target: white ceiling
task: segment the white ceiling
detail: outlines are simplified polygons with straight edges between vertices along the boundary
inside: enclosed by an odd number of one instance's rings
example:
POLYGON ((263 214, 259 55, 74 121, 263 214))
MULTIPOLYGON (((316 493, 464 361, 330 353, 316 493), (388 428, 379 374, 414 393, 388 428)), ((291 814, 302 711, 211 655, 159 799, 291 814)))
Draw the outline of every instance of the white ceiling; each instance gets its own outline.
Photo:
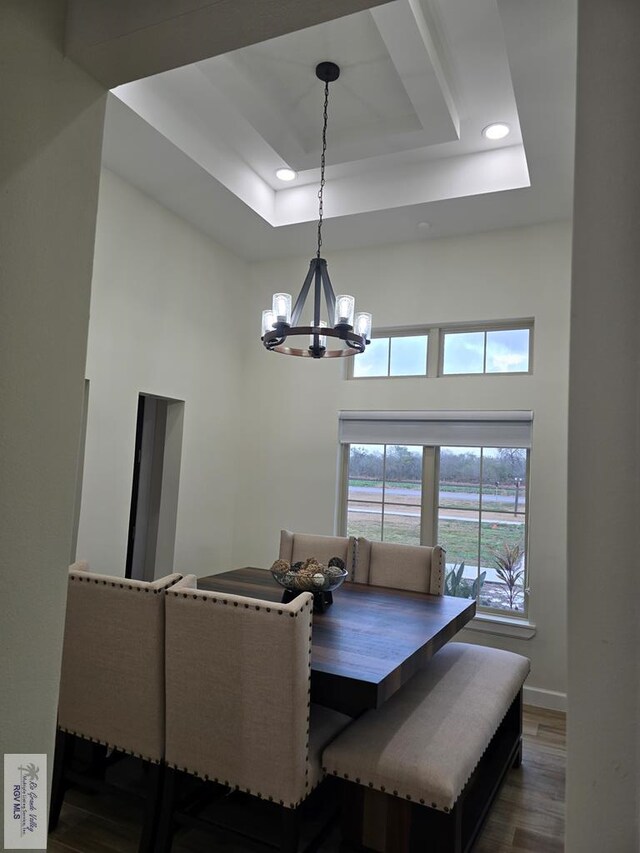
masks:
POLYGON ((324 89, 313 73, 317 62, 330 59, 341 67, 340 79, 330 85, 324 242, 326 250, 468 233, 571 217, 572 198, 576 5, 574 0, 395 0, 382 6, 120 87, 109 96, 103 158, 105 165, 243 257, 254 260, 291 254, 314 254, 324 89), (508 123, 512 132, 501 142, 488 142, 480 131, 495 120, 508 123), (295 182, 282 184, 274 171, 285 164, 299 172, 295 182))

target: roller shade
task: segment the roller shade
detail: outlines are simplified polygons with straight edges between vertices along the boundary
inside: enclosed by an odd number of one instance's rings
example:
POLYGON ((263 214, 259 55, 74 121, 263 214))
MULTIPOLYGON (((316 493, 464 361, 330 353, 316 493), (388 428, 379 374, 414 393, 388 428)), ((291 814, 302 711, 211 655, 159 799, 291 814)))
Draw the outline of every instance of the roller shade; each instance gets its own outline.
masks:
POLYGON ((411 411, 399 412, 377 411, 341 411, 339 415, 339 442, 349 444, 386 444, 438 446, 531 447, 533 411, 411 411))

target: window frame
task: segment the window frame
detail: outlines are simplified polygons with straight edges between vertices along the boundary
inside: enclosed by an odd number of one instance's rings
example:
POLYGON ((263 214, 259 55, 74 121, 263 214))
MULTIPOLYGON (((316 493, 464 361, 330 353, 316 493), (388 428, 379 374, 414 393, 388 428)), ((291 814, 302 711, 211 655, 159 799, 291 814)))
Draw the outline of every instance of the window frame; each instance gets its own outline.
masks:
MULTIPOLYGON (((438 544, 440 461, 441 448, 448 445, 417 445, 410 445, 422 448, 422 474, 420 516, 420 541, 424 546, 438 544)), ((524 547, 525 561, 524 568, 522 610, 492 607, 480 604, 479 596, 476 600, 477 613, 486 617, 512 620, 517 623, 528 623, 530 572, 529 543, 530 475, 531 447, 524 448, 526 455, 525 504, 524 521, 524 547)), ((349 501, 348 497, 349 480, 350 443, 341 443, 339 454, 339 487, 335 522, 336 535, 347 536, 349 501)), ((395 445, 387 443, 371 443, 383 448, 395 445)), ((479 525, 481 529, 482 514, 479 508, 479 525)), ((384 535, 383 524, 381 530, 384 535)))
MULTIPOLYGON (((348 493, 349 489, 349 468, 351 444, 341 444, 341 455, 340 459, 341 471, 346 469, 346 476, 340 475, 341 479, 339 497, 336 530, 345 531, 347 526, 349 503, 348 493)), ((392 500, 388 500, 386 496, 387 482, 386 472, 387 464, 387 448, 398 446, 405 446, 392 443, 376 443, 375 446, 383 449, 384 458, 383 462, 382 487, 382 492, 380 504, 381 510, 381 532, 384 538, 386 506, 397 504, 392 500)), ((415 505, 420 507, 420 544, 424 541, 426 533, 425 526, 425 517, 424 513, 425 497, 421 487, 420 503, 415 505)), ((421 449, 421 466, 422 470, 421 485, 425 483, 425 458, 428 447, 421 445, 409 445, 421 449)), ((372 503, 375 501, 361 501, 365 503, 372 503)), ((348 535, 341 532, 336 535, 348 535)), ((387 541, 383 538, 379 541, 387 541)))
POLYGON ((390 368, 391 354, 391 339, 399 337, 427 336, 426 373, 397 375, 365 376, 354 376, 354 358, 346 359, 345 378, 351 380, 375 380, 420 379, 429 378, 448 379, 482 377, 526 376, 533 374, 534 364, 534 318, 517 318, 509 320, 451 323, 431 325, 392 327, 382 327, 373 331, 372 339, 389 339, 389 347, 387 359, 387 372, 390 368), (519 331, 529 330, 528 370, 519 371, 486 372, 486 355, 487 333, 505 331, 519 331), (484 332, 483 372, 474 373, 444 373, 444 345, 446 333, 471 333, 484 332))
POLYGON ((523 321, 493 323, 455 324, 439 327, 440 335, 438 357, 438 368, 437 375, 442 378, 469 377, 521 376, 533 374, 533 321, 523 321), (529 330, 528 369, 520 371, 499 371, 487 372, 486 368, 487 354, 487 334, 491 332, 510 331, 529 330), (444 355, 445 339, 447 334, 474 333, 482 332, 484 336, 483 361, 483 368, 482 372, 464 373, 444 373, 444 355))
MULTIPOLYGON (((375 376, 354 376, 355 357, 347 359, 346 373, 346 378, 361 380, 423 378, 429 376, 429 369, 432 362, 431 339, 432 329, 425 327, 404 327, 400 329, 394 329, 392 333, 387 329, 382 329, 372 335, 372 340, 389 339, 387 358, 387 374, 375 376), (390 341, 394 338, 412 337, 416 336, 427 337, 425 373, 390 374, 392 345, 390 341)), ((437 364, 437 351, 435 356, 437 364)))

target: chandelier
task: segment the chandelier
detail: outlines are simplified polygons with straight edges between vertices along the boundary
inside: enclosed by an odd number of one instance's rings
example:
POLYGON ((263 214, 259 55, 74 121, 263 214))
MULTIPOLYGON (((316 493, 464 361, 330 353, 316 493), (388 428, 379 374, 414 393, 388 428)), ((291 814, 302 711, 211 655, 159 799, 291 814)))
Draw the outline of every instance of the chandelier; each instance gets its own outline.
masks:
POLYGON ((355 314, 355 301, 353 295, 335 295, 328 272, 326 260, 321 257, 323 213, 323 195, 325 182, 326 137, 327 127, 329 83, 337 80, 340 74, 340 68, 333 62, 321 62, 315 69, 316 77, 325 83, 321 164, 321 177, 318 195, 317 253, 310 263, 309 269, 293 308, 291 294, 277 293, 273 295, 272 308, 262 312, 262 341, 267 350, 290 355, 315 358, 352 356, 363 352, 370 341, 372 318, 370 313, 362 312, 355 314), (298 325, 312 284, 314 288, 313 320, 310 325, 298 325), (325 301, 328 321, 321 319, 322 294, 325 301), (326 345, 328 337, 332 342, 331 346, 326 345), (293 337, 297 345, 291 345, 293 337))

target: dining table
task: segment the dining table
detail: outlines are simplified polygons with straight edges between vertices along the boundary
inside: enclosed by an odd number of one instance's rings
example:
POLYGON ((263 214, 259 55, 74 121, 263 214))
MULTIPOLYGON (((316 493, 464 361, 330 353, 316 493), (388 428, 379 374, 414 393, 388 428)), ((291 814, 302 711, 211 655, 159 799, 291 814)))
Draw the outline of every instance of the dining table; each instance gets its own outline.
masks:
MULTIPOLYGON (((475 600, 346 582, 333 595, 333 603, 325 612, 313 614, 311 654, 311 701, 356 717, 366 710, 380 707, 475 616, 475 600)), ((197 588, 276 602, 282 601, 283 591, 268 570, 254 567, 245 567, 199 578, 197 588)))

